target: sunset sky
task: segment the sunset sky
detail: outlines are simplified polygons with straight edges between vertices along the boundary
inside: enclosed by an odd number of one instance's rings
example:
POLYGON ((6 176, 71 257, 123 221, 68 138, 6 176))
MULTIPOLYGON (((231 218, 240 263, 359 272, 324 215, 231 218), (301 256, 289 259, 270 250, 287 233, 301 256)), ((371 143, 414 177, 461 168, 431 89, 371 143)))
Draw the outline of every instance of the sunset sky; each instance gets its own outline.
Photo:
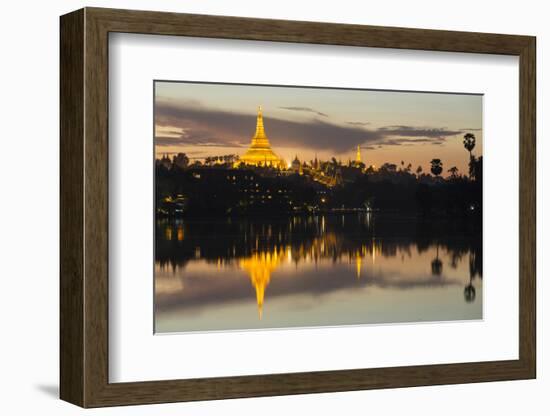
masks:
POLYGON ((366 164, 379 166, 386 162, 412 164, 414 170, 420 165, 428 173, 431 159, 436 158, 442 159, 445 177, 450 167, 456 166, 462 174, 467 174, 468 154, 462 143, 463 134, 470 132, 476 136, 476 145, 473 153, 477 156, 482 155, 482 95, 476 95, 291 87, 285 87, 156 81, 155 86, 155 157, 161 157, 164 153, 185 152, 190 159, 229 154, 242 155, 246 150, 255 131, 257 108, 262 105, 265 129, 273 150, 289 163, 297 155, 300 160, 312 160, 316 154, 319 159, 328 160, 333 156, 347 163, 348 159, 355 160, 356 145, 361 145, 362 161, 366 164))

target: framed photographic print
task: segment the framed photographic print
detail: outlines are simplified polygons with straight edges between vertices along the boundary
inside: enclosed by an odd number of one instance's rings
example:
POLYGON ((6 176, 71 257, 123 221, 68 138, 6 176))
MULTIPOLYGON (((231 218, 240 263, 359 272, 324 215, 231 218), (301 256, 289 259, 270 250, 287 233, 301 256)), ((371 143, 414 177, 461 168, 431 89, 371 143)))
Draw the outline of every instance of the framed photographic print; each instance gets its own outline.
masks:
POLYGON ((536 373, 535 278, 535 37, 88 8, 61 17, 61 399, 86 407, 310 393, 534 378, 536 373))

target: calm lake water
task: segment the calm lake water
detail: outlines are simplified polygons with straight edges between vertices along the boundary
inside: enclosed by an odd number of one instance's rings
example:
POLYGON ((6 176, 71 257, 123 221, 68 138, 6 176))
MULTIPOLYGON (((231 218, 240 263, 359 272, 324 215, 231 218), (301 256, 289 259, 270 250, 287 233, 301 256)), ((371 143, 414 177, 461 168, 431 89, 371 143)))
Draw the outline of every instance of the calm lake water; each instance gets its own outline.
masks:
POLYGON ((296 216, 265 220, 246 219, 158 220, 156 224, 155 301, 155 329, 156 333, 175 332, 345 325, 482 319, 482 270, 481 233, 478 227, 456 221, 422 221, 415 218, 394 217, 368 213, 337 215, 296 216))

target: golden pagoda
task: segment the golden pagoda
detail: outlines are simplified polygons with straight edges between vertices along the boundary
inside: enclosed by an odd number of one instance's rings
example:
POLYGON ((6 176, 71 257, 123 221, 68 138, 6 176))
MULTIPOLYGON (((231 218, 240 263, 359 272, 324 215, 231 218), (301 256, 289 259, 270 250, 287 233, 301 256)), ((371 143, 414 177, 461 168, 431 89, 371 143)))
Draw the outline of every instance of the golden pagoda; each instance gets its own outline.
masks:
POLYGON ((274 153, 267 137, 265 133, 264 128, 261 105, 258 110, 256 130, 255 134, 252 138, 251 145, 245 154, 241 156, 239 160, 236 164, 244 163, 248 165, 270 167, 285 169, 287 167, 285 161, 274 153))

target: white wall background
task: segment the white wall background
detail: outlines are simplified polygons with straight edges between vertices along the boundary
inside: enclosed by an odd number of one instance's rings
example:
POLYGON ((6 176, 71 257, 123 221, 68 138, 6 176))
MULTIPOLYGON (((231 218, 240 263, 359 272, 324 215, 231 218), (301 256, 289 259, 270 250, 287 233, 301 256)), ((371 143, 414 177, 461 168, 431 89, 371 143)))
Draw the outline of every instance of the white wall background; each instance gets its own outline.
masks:
POLYGON ((0 409, 2 414, 44 414, 69 415, 84 412, 78 408, 58 400, 58 191, 59 158, 58 135, 59 42, 58 16, 84 6, 96 6, 287 19, 536 35, 538 43, 538 228, 538 341, 539 355, 537 380, 330 394, 324 394, 90 410, 88 414, 116 415, 179 414, 205 415, 238 413, 270 415, 306 413, 321 414, 406 414, 415 415, 516 414, 545 415, 549 414, 550 362, 544 354, 550 332, 543 330, 549 310, 544 303, 550 300, 549 286, 544 280, 550 262, 543 258, 545 244, 550 237, 549 222, 542 219, 542 212, 550 208, 548 193, 542 194, 550 170, 542 164, 550 159, 550 147, 545 141, 545 102, 550 101, 549 79, 550 29, 545 1, 527 0, 519 2, 463 0, 459 2, 425 1, 406 1, 362 2, 346 0, 336 2, 258 1, 234 0, 225 3, 213 0, 173 1, 80 1, 58 0, 46 2, 21 1, 4 3, 0 17, 1 42, 0 81, 1 158, 0 169, 2 200, 0 207, 0 278, 3 284, 0 291, 0 320, 2 327, 0 350, 0 409))

